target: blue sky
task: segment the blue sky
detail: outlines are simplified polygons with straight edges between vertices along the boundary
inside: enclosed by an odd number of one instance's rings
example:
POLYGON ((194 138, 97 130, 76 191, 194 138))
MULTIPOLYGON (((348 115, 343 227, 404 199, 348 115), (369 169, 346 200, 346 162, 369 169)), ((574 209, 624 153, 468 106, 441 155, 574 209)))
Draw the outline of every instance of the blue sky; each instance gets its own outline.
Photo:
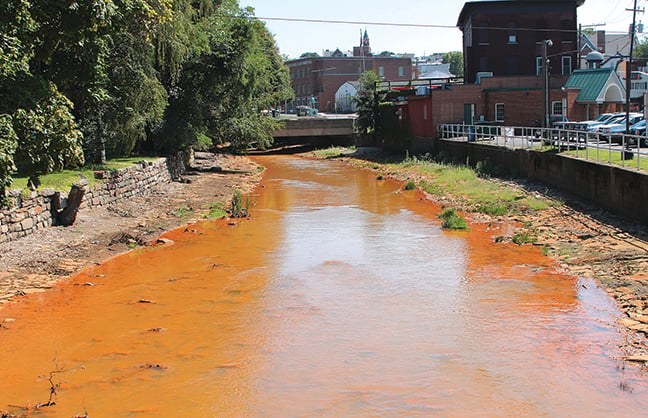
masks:
MULTIPOLYGON (((405 0, 401 1, 387 0, 328 0, 324 1, 302 0, 238 0, 241 7, 254 6, 256 16, 263 17, 380 22, 434 25, 451 26, 453 28, 419 28, 363 25, 357 24, 301 23, 292 22, 266 21, 267 26, 275 36, 281 52, 295 58, 305 52, 321 52, 326 49, 350 50, 359 43, 360 30, 367 29, 371 40, 371 45, 374 52, 388 51, 420 55, 461 49, 461 32, 454 26, 465 1, 455 0, 405 0)), ((633 7, 633 0, 586 0, 584 5, 578 9, 579 23, 585 25, 606 23, 605 27, 596 27, 611 32, 627 32, 632 19, 632 13, 624 9, 633 7)), ((638 0, 638 8, 644 8, 648 0, 638 0)), ((645 19, 648 28, 648 17, 638 13, 638 20, 645 19)))

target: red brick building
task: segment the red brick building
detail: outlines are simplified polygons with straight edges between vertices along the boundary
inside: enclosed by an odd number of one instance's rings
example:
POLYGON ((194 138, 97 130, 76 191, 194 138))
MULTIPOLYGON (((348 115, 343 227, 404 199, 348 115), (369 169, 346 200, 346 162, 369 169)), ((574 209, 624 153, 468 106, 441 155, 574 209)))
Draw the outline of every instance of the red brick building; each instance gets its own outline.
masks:
POLYGON ((577 9, 585 0, 513 0, 509 1, 475 1, 466 3, 458 19, 457 26, 463 31, 464 75, 466 83, 476 83, 479 73, 490 74, 496 77, 507 76, 539 76, 542 66, 542 49, 546 39, 550 39, 552 44, 547 51, 550 61, 550 74, 568 75, 577 67, 578 51, 577 9))
POLYGON ((372 56, 366 31, 359 47, 354 47, 354 56, 348 57, 337 49, 331 56, 323 57, 311 57, 293 60, 286 63, 290 71, 292 84, 295 94, 295 101, 287 106, 291 108, 301 105, 313 106, 322 112, 333 112, 335 108, 335 95, 340 86, 348 81, 357 81, 363 72, 371 70, 380 76, 388 80, 410 80, 412 76, 412 63, 410 58, 372 56))

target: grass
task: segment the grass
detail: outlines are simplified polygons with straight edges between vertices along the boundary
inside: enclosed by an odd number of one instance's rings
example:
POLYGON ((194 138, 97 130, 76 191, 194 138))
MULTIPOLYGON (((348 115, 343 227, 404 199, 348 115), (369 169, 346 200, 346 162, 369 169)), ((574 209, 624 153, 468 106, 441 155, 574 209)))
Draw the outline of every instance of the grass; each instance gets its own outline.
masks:
MULTIPOLYGON (((89 165, 82 168, 70 170, 64 170, 60 172, 46 174, 39 177, 41 182, 39 189, 52 188, 58 191, 68 192, 73 184, 82 179, 87 179, 91 187, 99 183, 94 176, 94 172, 99 170, 110 171, 116 170, 134 165, 143 160, 150 161, 156 161, 158 157, 129 157, 127 158, 118 158, 110 160, 102 165, 89 165)), ((28 177, 22 176, 14 175, 12 184, 8 189, 24 189, 27 187, 28 177)))
POLYGON ((518 231, 512 238, 512 242, 518 245, 531 244, 537 242, 537 237, 528 231, 518 231))
POLYGON ((462 217, 457 214, 455 209, 450 208, 445 210, 440 214, 439 213, 439 218, 443 220, 442 225, 442 229, 461 230, 469 230, 466 221, 462 217))
POLYGON ((314 151, 311 153, 317 158, 324 158, 337 157, 341 155, 351 153, 355 151, 355 148, 345 147, 341 147, 333 146, 328 148, 314 151))
POLYGON ((186 206, 183 206, 173 211, 172 214, 176 217, 181 218, 185 218, 189 216, 189 214, 193 212, 193 209, 186 206))
POLYGON ((226 204, 220 201, 215 203, 209 207, 209 212, 204 215, 205 218, 210 220, 215 219, 220 219, 228 216, 228 212, 225 210, 226 204))
POLYGON ((404 170, 422 176, 426 179, 420 183, 420 188, 429 193, 442 196, 446 195, 450 196, 461 197, 480 208, 478 210, 486 213, 501 214, 509 212, 510 208, 521 207, 532 209, 543 206, 536 202, 528 201, 517 191, 495 181, 480 177, 474 169, 464 165, 438 163, 434 161, 411 158, 397 164, 386 164, 395 171, 404 170))
POLYGON ((416 185, 413 181, 409 181, 404 185, 403 189, 406 190, 414 190, 416 189, 416 185))
MULTIPOLYGON (((633 159, 623 161, 621 152, 612 150, 611 154, 609 149, 598 149, 598 153, 596 149, 589 149, 588 153, 584 150, 578 150, 578 155, 576 150, 564 151, 560 153, 563 155, 567 155, 580 158, 606 163, 610 162, 614 165, 623 166, 630 168, 638 168, 638 163, 637 161, 639 158, 639 168, 643 170, 648 170, 648 157, 645 153, 648 149, 641 147, 642 154, 640 158, 635 154, 633 159)), ((636 152, 636 148, 631 150, 636 152)))

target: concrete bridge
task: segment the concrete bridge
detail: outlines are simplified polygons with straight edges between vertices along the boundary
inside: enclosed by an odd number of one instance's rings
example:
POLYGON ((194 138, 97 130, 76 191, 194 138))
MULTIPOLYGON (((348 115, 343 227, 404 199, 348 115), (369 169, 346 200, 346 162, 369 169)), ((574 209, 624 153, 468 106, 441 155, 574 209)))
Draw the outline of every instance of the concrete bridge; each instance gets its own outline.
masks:
POLYGON ((351 138, 353 135, 353 124, 354 118, 350 116, 339 117, 302 117, 287 119, 282 119, 284 126, 281 130, 276 131, 273 135, 276 140, 282 140, 295 138, 314 138, 323 137, 331 139, 338 138, 351 138))

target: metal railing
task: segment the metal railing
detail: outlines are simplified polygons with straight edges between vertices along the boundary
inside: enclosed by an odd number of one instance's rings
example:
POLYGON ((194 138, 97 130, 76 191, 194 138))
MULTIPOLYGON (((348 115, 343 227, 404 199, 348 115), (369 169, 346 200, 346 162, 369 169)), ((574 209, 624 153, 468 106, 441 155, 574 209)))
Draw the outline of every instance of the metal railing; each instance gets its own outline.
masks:
POLYGON ((571 129, 479 125, 450 124, 442 124, 437 127, 438 138, 470 142, 478 142, 515 149, 517 148, 547 150, 551 149, 577 157, 602 163, 615 164, 639 170, 648 170, 648 136, 642 136, 617 133, 610 134, 571 129))

